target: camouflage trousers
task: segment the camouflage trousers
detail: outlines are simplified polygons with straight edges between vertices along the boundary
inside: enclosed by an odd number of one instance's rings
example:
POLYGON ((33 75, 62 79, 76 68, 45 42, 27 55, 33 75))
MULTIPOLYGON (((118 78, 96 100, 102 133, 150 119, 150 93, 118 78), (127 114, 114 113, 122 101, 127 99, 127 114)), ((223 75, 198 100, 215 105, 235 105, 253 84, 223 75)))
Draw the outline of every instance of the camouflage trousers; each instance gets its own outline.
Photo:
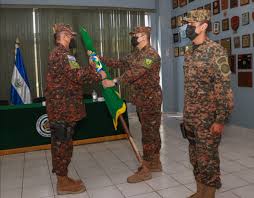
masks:
POLYGON ((187 133, 187 137, 191 138, 189 146, 189 153, 190 161, 194 169, 193 171, 196 181, 204 184, 208 186, 214 187, 218 189, 221 187, 220 172, 220 164, 219 153, 218 149, 221 139, 221 135, 217 135, 212 133, 210 129, 212 123, 208 125, 206 124, 201 124, 193 127, 193 124, 185 122, 185 126, 187 133))
POLYGON ((147 161, 152 161, 155 155, 160 153, 161 146, 161 142, 160 131, 159 132, 161 121, 161 112, 160 108, 154 111, 150 110, 137 109, 137 113, 141 124, 142 135, 143 155, 143 159, 147 161))
POLYGON ((74 133, 74 131, 75 123, 67 123, 63 121, 53 121, 55 122, 50 122, 51 136, 51 144, 52 164, 52 168, 53 166, 52 172, 57 174, 55 175, 60 176, 67 176, 68 172, 68 167, 71 161, 71 159, 73 151, 73 144, 72 137, 74 133))

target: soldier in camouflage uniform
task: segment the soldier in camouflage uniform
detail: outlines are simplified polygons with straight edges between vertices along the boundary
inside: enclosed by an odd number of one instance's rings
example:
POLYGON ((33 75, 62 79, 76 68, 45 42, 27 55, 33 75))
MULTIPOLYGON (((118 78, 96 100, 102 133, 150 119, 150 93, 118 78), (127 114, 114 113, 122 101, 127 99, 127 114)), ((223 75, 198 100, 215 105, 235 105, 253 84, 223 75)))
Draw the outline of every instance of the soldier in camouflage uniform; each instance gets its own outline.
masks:
POLYGON ((76 181, 68 177, 68 166, 71 160, 73 149, 72 137, 74 132, 75 123, 85 117, 86 114, 83 102, 83 87, 84 81, 92 82, 101 80, 101 75, 105 77, 105 73, 97 74, 94 67, 92 66, 81 68, 74 57, 69 54, 69 46, 71 39, 74 39, 75 34, 69 25, 59 24, 54 25, 54 29, 56 36, 56 46, 50 54, 48 61, 48 70, 46 80, 47 83, 45 92, 46 102, 46 108, 50 124, 51 134, 51 144, 53 172, 57 174, 57 190, 58 194, 79 193, 85 190, 84 183, 80 180, 76 181))
POLYGON ((162 93, 160 85, 160 79, 159 75, 160 69, 160 57, 156 51, 150 46, 150 35, 151 27, 137 27, 130 34, 132 37, 131 43, 135 49, 132 53, 118 60, 102 57, 101 60, 107 65, 116 68, 128 68, 119 78, 112 80, 114 81, 104 80, 103 83, 104 87, 108 87, 115 86, 116 83, 124 83, 130 85, 133 89, 133 93, 131 101, 136 105, 141 124, 142 130, 143 157, 143 161, 142 165, 134 175, 128 177, 127 181, 130 183, 134 183, 144 181, 152 178, 151 173, 153 171, 157 172, 162 171, 162 168, 160 160, 161 139, 159 130, 161 122, 161 115, 162 93))
POLYGON ((230 70, 227 53, 223 47, 209 39, 206 34, 210 19, 210 11, 206 10, 197 10, 189 12, 185 20, 188 24, 186 31, 187 37, 192 40, 192 47, 187 51, 185 56, 184 71, 185 80, 184 91, 184 124, 190 144, 189 149, 190 161, 194 168, 194 174, 197 184, 197 193, 191 196, 193 198, 214 198, 216 189, 221 188, 220 171, 220 162, 218 149, 225 123, 233 109, 233 96, 230 83, 230 70))

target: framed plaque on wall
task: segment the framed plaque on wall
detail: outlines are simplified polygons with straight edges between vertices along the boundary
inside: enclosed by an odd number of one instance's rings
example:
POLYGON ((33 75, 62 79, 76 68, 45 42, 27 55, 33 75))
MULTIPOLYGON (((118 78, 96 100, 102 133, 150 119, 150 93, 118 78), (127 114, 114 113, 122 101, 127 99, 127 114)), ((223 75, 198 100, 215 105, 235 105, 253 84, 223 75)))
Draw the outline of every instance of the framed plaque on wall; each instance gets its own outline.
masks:
POLYGON ((172 1, 173 5, 173 9, 177 8, 178 6, 178 0, 174 0, 172 1))
POLYGON ((213 14, 215 15, 220 13, 220 7, 219 0, 215 0, 213 3, 213 14))
POLYGON ((226 49, 229 56, 231 55, 231 38, 224 38, 226 39, 221 39, 221 42, 220 42, 222 46, 226 49))
POLYGON ((250 34, 246 35, 243 35, 242 38, 242 48, 249 48, 250 46, 250 34))
POLYGON ((228 0, 221 0, 221 9, 224 10, 228 9, 228 0))
POLYGON ((249 0, 240 0, 240 4, 241 6, 249 4, 249 0))
POLYGON ((229 62, 230 68, 232 73, 235 74, 236 72, 236 55, 231 55, 229 58, 229 62))
POLYGON ((242 14, 242 25, 248 25, 249 23, 249 12, 246 12, 242 14))
POLYGON ((253 85, 252 72, 238 72, 238 86, 241 87, 253 87, 253 85))
POLYGON ((230 0, 230 8, 233 8, 238 7, 238 0, 230 0))
POLYGON ((238 57, 238 69, 241 70, 252 69, 252 54, 239 54, 238 57))
POLYGON ((241 46, 240 36, 236 36, 235 38, 234 36, 234 48, 240 48, 241 46))
POLYGON ((179 0, 179 6, 182 7, 186 5, 187 5, 187 0, 179 0))
POLYGON ((223 19, 222 22, 222 31, 225 31, 229 30, 229 19, 227 18, 228 19, 223 19))

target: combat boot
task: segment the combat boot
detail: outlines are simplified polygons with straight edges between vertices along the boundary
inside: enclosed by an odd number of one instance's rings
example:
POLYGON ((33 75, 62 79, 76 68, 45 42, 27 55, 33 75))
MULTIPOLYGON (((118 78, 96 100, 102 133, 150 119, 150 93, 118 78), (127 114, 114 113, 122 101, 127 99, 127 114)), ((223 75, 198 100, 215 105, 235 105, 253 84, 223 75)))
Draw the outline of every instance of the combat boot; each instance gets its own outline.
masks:
POLYGON ((73 182, 77 184, 84 185, 83 181, 81 180, 75 180, 69 177, 67 178, 72 182, 73 182))
POLYGON ((153 159, 150 163, 149 161, 148 168, 149 168, 151 172, 161 172, 162 170, 162 165, 160 159, 160 154, 156 154, 153 158, 153 159))
POLYGON ((206 198, 215 198, 216 188, 208 186, 205 186, 204 191, 203 197, 206 198))
POLYGON ((189 197, 187 198, 205 198, 204 195, 205 184, 204 186, 202 183, 198 182, 196 182, 197 188, 197 192, 189 197))
POLYGON ((134 173, 134 175, 128 177, 127 180, 128 183, 136 183, 151 179, 152 177, 152 175, 148 167, 149 162, 148 162, 144 160, 141 167, 139 167, 137 172, 134 173))
POLYGON ((77 180, 77 181, 70 178, 66 176, 57 176, 57 194, 59 195, 72 194, 76 194, 84 192, 86 189, 82 181, 77 180))

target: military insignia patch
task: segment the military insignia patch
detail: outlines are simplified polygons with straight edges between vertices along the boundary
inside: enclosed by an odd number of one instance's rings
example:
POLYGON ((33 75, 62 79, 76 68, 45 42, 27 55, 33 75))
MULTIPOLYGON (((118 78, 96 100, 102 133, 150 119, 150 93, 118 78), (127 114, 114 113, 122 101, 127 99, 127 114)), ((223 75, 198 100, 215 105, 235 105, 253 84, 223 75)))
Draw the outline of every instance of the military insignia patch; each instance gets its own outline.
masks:
POLYGON ((150 69, 153 62, 151 59, 147 58, 144 60, 144 67, 150 69))
POLYGON ((224 76, 227 76, 231 73, 228 61, 228 58, 226 56, 222 56, 220 57, 216 60, 216 64, 217 64, 220 70, 224 76))
POLYGON ((68 59, 71 69, 79 69, 80 67, 80 66, 76 61, 75 57, 73 56, 67 55, 68 57, 68 59))

